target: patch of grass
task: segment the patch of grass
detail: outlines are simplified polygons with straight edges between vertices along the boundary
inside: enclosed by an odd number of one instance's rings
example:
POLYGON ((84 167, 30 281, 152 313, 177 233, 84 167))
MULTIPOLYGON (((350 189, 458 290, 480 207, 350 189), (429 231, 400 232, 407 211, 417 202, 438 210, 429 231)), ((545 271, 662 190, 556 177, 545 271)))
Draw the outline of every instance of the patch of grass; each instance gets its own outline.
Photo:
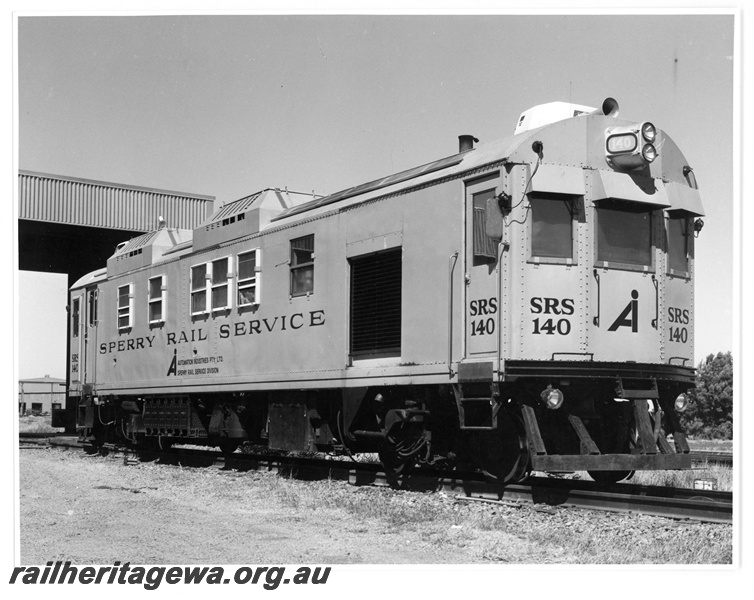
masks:
POLYGON ((721 491, 732 491, 733 479, 733 472, 731 466, 711 464, 703 468, 698 468, 690 470, 650 471, 638 471, 629 482, 642 485, 694 488, 694 479, 717 479, 717 489, 721 491))
POLYGON ((55 433, 64 431, 64 428, 53 428, 51 425, 51 416, 36 416, 31 415, 27 416, 19 417, 19 433, 55 433))
POLYGON ((293 508, 309 511, 328 510, 342 510, 360 519, 377 519, 393 527, 399 526, 405 529, 411 529, 418 523, 426 523, 445 517, 446 512, 441 504, 431 497, 419 494, 376 488, 362 488, 365 492, 359 492, 359 488, 346 487, 343 483, 330 480, 315 482, 307 482, 278 476, 276 481, 271 483, 271 491, 280 503, 293 508))
MULTIPOLYGON (((302 481, 268 474, 255 480, 256 491, 296 511, 316 515, 328 522, 338 513, 345 517, 351 530, 376 534, 400 531, 402 535, 415 535, 418 543, 428 548, 453 547, 483 562, 535 564, 729 564, 732 560, 731 527, 726 525, 683 523, 667 519, 602 512, 555 508, 551 511, 539 512, 535 507, 524 505, 517 508, 493 504, 460 502, 451 495, 435 493, 424 494, 369 487, 355 488, 340 480, 302 481)), ((659 478, 672 472, 648 473, 657 479, 645 483, 660 485, 659 478)), ((680 485, 677 480, 666 485, 680 485)))
POLYGON ((689 439, 688 441, 691 451, 717 452, 733 453, 733 440, 697 440, 689 439))
POLYGON ((732 548, 729 531, 723 526, 682 526, 672 520, 655 520, 655 524, 651 526, 615 517, 604 518, 605 524, 623 521, 621 525, 603 528, 584 526, 578 527, 562 527, 549 525, 536 527, 529 533, 528 539, 544 548, 554 548, 557 552, 567 548, 564 562, 576 562, 586 564, 726 564, 732 563, 732 548))

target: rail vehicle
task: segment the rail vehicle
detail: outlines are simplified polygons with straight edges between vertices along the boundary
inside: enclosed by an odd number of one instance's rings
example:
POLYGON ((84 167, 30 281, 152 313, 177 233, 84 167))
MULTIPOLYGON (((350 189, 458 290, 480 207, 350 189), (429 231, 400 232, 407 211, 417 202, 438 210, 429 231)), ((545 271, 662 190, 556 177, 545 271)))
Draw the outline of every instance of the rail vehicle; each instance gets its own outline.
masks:
POLYGON ((510 137, 490 143, 463 134, 453 155, 322 197, 272 187, 223 205, 194 230, 173 229, 155 215, 155 229, 119 244, 103 268, 81 278, 69 289, 69 400, 75 407, 79 437, 100 444, 117 441, 147 448, 181 443, 202 444, 232 452, 245 442, 287 452, 377 453, 389 474, 402 475, 418 464, 476 468, 500 482, 519 481, 532 472, 587 471, 598 481, 620 481, 640 469, 690 469, 689 449, 679 419, 694 383, 694 239, 701 229, 703 210, 693 170, 669 135, 650 121, 618 119, 618 103, 610 97, 598 108, 553 101, 524 111, 510 137))

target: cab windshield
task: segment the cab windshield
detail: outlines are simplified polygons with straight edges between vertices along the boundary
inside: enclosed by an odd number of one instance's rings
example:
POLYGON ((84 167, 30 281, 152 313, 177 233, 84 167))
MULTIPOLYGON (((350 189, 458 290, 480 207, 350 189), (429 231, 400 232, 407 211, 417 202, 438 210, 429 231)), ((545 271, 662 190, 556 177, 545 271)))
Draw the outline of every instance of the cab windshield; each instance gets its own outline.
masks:
POLYGON ((628 203, 614 201, 600 204, 597 210, 597 227, 598 231, 597 250, 597 262, 602 263, 615 263, 636 266, 652 266, 652 211, 643 206, 638 206, 628 203))

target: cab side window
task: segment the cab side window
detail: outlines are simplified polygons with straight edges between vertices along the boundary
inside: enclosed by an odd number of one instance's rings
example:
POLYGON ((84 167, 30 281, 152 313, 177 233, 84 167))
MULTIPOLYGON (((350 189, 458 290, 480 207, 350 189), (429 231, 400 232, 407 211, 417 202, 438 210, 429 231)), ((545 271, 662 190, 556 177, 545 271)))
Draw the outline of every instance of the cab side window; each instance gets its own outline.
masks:
POLYGON ((667 236, 668 246, 667 250, 668 260, 668 266, 670 273, 685 276, 689 273, 689 259, 691 251, 691 219, 686 217, 680 218, 676 218, 670 217, 667 221, 667 236))
POLYGON ((497 245, 495 241, 486 235, 486 210, 487 200, 495 197, 495 189, 493 189, 477 193, 473 195, 473 244, 474 264, 497 261, 497 245))
POLYGON ((597 263, 605 266, 648 267, 653 266, 652 237, 652 210, 641 204, 616 201, 601 202, 597 208, 597 263))
POLYGON ((568 262, 574 259, 574 219, 575 199, 570 196, 561 196, 553 194, 536 193, 530 195, 531 219, 531 244, 530 253, 531 259, 536 260, 544 259, 544 262, 568 262))

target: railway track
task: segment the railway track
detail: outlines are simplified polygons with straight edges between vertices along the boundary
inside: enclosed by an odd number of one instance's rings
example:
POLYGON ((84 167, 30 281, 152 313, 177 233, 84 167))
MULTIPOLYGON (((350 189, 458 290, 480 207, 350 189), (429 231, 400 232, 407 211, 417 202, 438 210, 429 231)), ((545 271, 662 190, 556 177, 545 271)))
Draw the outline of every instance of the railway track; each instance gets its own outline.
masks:
MULTIPOLYGON (((504 485, 491 482, 478 473, 418 468, 397 482, 386 474, 379 464, 346 460, 244 453, 224 454, 220 452, 182 448, 136 454, 130 450, 107 445, 101 451, 123 455, 125 464, 133 464, 141 460, 195 467, 212 467, 242 471, 260 470, 277 472, 283 475, 301 479, 331 479, 347 481, 353 485, 400 486, 405 489, 417 491, 443 491, 465 499, 514 505, 531 504, 553 510, 560 508, 577 508, 639 514, 716 523, 731 523, 733 516, 732 494, 728 492, 640 485, 621 483, 607 486, 588 481, 542 477, 531 477, 522 483, 504 485)), ((25 438, 20 441, 30 446, 44 444, 61 448, 85 448, 72 438, 25 438)), ((89 446, 88 452, 99 452, 89 446)))
POLYGON ((729 453, 708 451, 696 451, 691 453, 692 461, 693 464, 710 464, 733 465, 733 454, 729 453))

